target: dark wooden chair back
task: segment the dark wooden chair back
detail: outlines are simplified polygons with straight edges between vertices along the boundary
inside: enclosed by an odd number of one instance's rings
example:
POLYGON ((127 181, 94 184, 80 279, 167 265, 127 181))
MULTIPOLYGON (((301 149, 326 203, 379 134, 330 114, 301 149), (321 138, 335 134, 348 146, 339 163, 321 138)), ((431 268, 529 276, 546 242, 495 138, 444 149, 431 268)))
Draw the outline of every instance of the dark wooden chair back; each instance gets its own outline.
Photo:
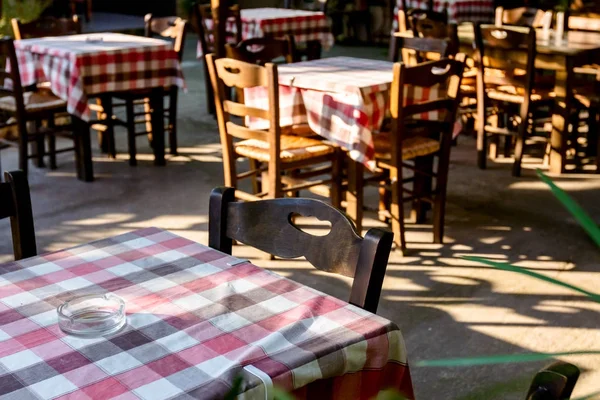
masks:
POLYGON ((539 371, 535 376, 529 389, 526 400, 568 400, 570 399, 580 374, 579 368, 575 365, 559 361, 548 366, 539 371))
POLYGON ((475 25, 475 59, 478 65, 478 78, 483 84, 482 90, 502 86, 512 86, 525 97, 528 102, 532 91, 535 76, 534 63, 536 55, 536 34, 534 29, 526 27, 498 27, 491 25, 475 25))
MULTIPOLYGON (((229 58, 216 59, 212 53, 206 56, 209 72, 215 97, 216 111, 223 153, 225 182, 226 185, 236 187, 237 181, 235 155, 233 144, 233 139, 255 139, 269 143, 269 159, 268 172, 271 177, 279 177, 281 164, 280 153, 281 148, 280 143, 281 130, 279 112, 279 98, 277 66, 271 63, 261 66, 229 58), (239 94, 243 93, 243 88, 264 87, 268 88, 269 109, 261 109, 247 106, 243 102, 239 95, 236 102, 226 95, 234 90, 239 94), (251 117, 263 119, 269 121, 269 131, 250 129, 231 120, 231 116, 242 118, 251 117)), ((270 180, 269 189, 270 197, 281 197, 273 195, 281 191, 281 183, 280 179, 270 180)))
POLYGON ((13 244, 14 256, 16 260, 31 257, 37 254, 30 194, 29 187, 26 174, 21 171, 14 171, 12 172, 4 172, 5 182, 0 183, 0 219, 10 217, 13 244))
POLYGON ((226 57, 251 63, 261 65, 272 62, 278 59, 283 58, 287 64, 297 61, 296 47, 294 39, 292 35, 287 35, 281 38, 253 38, 241 41, 236 47, 226 43, 226 57))
POLYGON ((371 312, 376 312, 392 243, 393 235, 390 231, 377 228, 370 229, 363 240, 356 232, 351 221, 341 212, 333 207, 319 200, 299 198, 286 198, 265 200, 250 202, 236 202, 234 188, 215 188, 211 193, 209 209, 209 246, 231 255, 232 239, 284 259, 304 257, 317 269, 354 278, 349 302, 371 312), (331 223, 331 230, 326 236, 315 236, 305 232, 293 223, 295 216, 315 217, 331 223))
POLYGON ((0 64, 9 67, 7 68, 0 68, 0 97, 10 96, 15 98, 15 113, 18 123, 25 124, 25 115, 26 111, 23 96, 24 91, 22 86, 18 61, 15 50, 13 39, 8 37, 0 38, 0 64))
MULTIPOLYGON (((199 41, 202 52, 204 55, 215 52, 215 34, 211 4, 196 4, 193 9, 194 15, 194 23, 199 37, 199 41)), ((241 12, 238 5, 234 5, 228 8, 228 19, 233 19, 236 27, 236 32, 228 32, 225 28, 225 43, 234 43, 236 44, 242 41, 242 29, 241 12)))
POLYGON ((398 56, 402 54, 402 61, 408 65, 415 65, 423 62, 437 60, 446 57, 453 57, 456 53, 456 47, 449 37, 445 39, 441 38, 405 37, 399 35, 395 37, 394 45, 397 47, 393 51, 392 61, 396 62, 400 61, 398 56))
POLYGON ((173 42, 173 47, 178 56, 180 62, 182 61, 185 42, 185 38, 187 31, 187 21, 179 17, 174 16, 164 17, 155 17, 151 14, 146 14, 144 18, 145 24, 145 37, 158 37, 171 39, 173 42))
POLYGON ((409 67, 401 63, 394 63, 392 85, 390 93, 390 110, 392 118, 392 143, 393 151, 398 151, 398 160, 401 160, 401 144, 406 136, 405 131, 407 127, 411 135, 422 134, 426 136, 441 135, 435 139, 441 140, 441 149, 450 148, 453 128, 459 103, 459 90, 466 56, 460 52, 454 59, 444 58, 437 61, 430 61, 409 67), (431 93, 437 92, 436 96, 431 95, 423 101, 414 101, 416 91, 425 89, 431 93), (415 121, 419 120, 416 126, 407 125, 407 121, 415 121), (426 114, 430 114, 426 120, 422 120, 420 116, 426 114), (421 129, 415 129, 418 125, 421 129), (435 113, 434 117, 430 113, 435 113))
POLYGON ((448 16, 447 11, 439 12, 429 10, 411 9, 407 13, 408 28, 412 30, 415 36, 425 37, 442 38, 447 36, 448 16))
POLYGON ((22 23, 19 19, 13 18, 11 21, 13 33, 16 40, 49 36, 63 36, 83 33, 81 23, 76 14, 71 18, 65 18, 43 17, 27 23, 22 23))

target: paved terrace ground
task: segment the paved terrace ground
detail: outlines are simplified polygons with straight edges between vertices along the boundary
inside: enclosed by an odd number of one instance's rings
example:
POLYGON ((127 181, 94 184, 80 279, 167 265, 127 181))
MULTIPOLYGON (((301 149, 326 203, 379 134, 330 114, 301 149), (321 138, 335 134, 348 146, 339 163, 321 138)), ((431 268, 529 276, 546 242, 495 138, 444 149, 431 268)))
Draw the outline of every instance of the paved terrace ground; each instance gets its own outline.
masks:
MULTIPOLYGON (((445 245, 432 245, 430 230, 408 225, 409 254, 404 257, 397 253, 392 254, 378 312, 401 326, 407 345, 416 394, 419 399, 523 399, 530 378, 544 363, 445 369, 441 368, 415 368, 416 360, 538 351, 549 352, 600 348, 600 307, 571 292, 512 273, 497 271, 462 260, 461 255, 480 255, 532 268, 590 290, 597 290, 600 282, 600 253, 542 183, 535 177, 534 168, 542 163, 540 159, 526 157, 524 176, 518 180, 510 176, 510 162, 490 163, 489 170, 481 171, 475 165, 475 144, 472 138, 461 138, 452 155, 447 212, 445 245), (490 387, 496 395, 483 395, 490 387)), ((76 181, 72 154, 60 155, 58 171, 32 168, 29 174, 39 252, 52 251, 144 227, 157 226, 201 243, 207 244, 207 215, 209 190, 223 183, 220 146, 216 123, 206 112, 201 64, 194 60, 195 44, 190 39, 183 67, 189 91, 181 96, 179 115, 180 156, 169 158, 167 167, 153 167, 150 149, 144 137, 138 137, 139 166, 132 168, 127 165, 125 131, 117 130, 119 158, 110 160, 94 146, 94 167, 97 179, 93 184, 76 181)), ((314 271, 305 261, 266 261, 264 255, 243 246, 236 246, 233 254, 249 258, 256 264, 345 300, 349 287, 348 280, 314 271)), ((596 219, 600 219, 600 176, 589 174, 570 174, 556 179, 560 186, 570 192, 596 219)), ((576 393, 577 397, 600 389, 600 357, 567 358, 585 369, 576 393)), ((385 58, 385 48, 352 48, 339 46, 325 55, 349 55, 368 58, 385 58)), ((11 248, 8 221, 0 221, 0 261, 11 260, 11 248)), ((17 152, 10 149, 1 151, 3 170, 17 169, 17 152)), ((368 214, 366 228, 380 224, 368 214)), ((376 204, 376 195, 369 191, 368 202, 376 204)))

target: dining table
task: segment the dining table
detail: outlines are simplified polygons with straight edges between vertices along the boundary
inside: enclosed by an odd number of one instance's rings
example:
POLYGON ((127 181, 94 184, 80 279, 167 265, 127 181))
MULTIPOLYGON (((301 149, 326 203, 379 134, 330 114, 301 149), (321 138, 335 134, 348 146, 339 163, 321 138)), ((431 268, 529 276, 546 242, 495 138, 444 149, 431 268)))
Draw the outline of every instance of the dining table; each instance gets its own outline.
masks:
MULTIPOLYGON (((76 151, 77 178, 84 181, 94 181, 90 134, 90 113, 89 100, 94 97, 101 97, 105 108, 111 108, 111 95, 115 93, 139 90, 150 90, 154 161, 156 165, 164 165, 163 88, 172 86, 185 87, 180 63, 171 43, 164 40, 117 33, 99 33, 15 40, 15 48, 23 86, 47 83, 54 94, 67 102, 67 110, 72 119, 76 151)), ((112 130, 112 123, 108 121, 107 128, 112 130)))
MULTIPOLYGON (((323 12, 278 8, 243 8, 240 12, 242 27, 242 40, 254 38, 269 37, 278 38, 289 34, 294 37, 296 44, 306 44, 317 43, 322 49, 329 50, 334 45, 334 39, 327 16, 323 12)), ((237 33, 237 28, 233 18, 229 18, 226 23, 226 32, 237 33)), ((197 58, 201 59, 203 55, 199 42, 197 48, 197 58)), ((213 21, 206 20, 207 28, 212 29, 213 21)))
POLYGON ((414 397, 403 336, 395 323, 343 301, 254 265, 247 260, 234 257, 158 228, 146 228, 70 248, 0 265, 0 398, 13 399, 171 399, 175 398, 222 399, 232 391, 241 399, 272 398, 274 387, 289 393, 298 399, 371 399, 384 389, 394 389, 410 400, 414 397), (121 330, 109 336, 91 337, 74 336, 61 330, 57 321, 57 306, 76 296, 109 293, 124 299, 128 323, 121 330))
MULTIPOLYGON (((600 32, 568 31, 560 38, 555 37, 554 31, 547 35, 540 29, 536 29, 536 50, 535 69, 554 71, 554 93, 556 101, 552 117, 552 129, 550 139, 550 172, 559 174, 565 172, 566 162, 567 140, 569 133, 569 126, 568 119, 575 106, 574 90, 575 68, 600 63, 600 32)), ((473 55, 475 37, 473 24, 462 24, 457 27, 460 46, 460 51, 468 55, 473 55)), ((412 36, 412 32, 396 32, 395 35, 408 37, 412 36)))

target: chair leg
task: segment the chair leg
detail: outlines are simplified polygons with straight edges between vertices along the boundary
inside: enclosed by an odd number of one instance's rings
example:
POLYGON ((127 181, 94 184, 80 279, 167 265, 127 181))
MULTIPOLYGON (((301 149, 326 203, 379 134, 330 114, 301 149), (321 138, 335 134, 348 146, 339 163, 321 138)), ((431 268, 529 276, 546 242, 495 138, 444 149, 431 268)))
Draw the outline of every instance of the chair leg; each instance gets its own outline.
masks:
POLYGON ((406 246, 404 222, 403 197, 402 168, 393 168, 390 171, 390 178, 392 190, 392 194, 390 210, 392 229, 394 236, 394 241, 403 253, 404 254, 406 250, 406 246))
POLYGON ((477 132, 477 143, 478 165, 479 169, 485 169, 487 162, 487 134, 485 131, 485 121, 481 122, 480 120, 477 132))
POLYGON ((521 174, 521 165, 524 151, 525 141, 525 137, 527 129, 527 120, 523 118, 518 128, 518 132, 515 143, 514 160, 512 171, 512 176, 519 177, 521 174))
POLYGON ((178 87, 173 87, 170 89, 169 102, 169 146, 171 155, 176 155, 178 154, 177 150, 178 146, 177 139, 177 117, 178 95, 178 87))
POLYGON ((132 99, 127 99, 125 104, 126 108, 126 123, 128 144, 129 158, 129 166, 137 166, 136 153, 136 137, 134 103, 132 99))
POLYGON ((36 118, 35 122, 30 122, 34 130, 35 135, 35 142, 31 142, 32 150, 32 154, 34 154, 36 158, 36 164, 38 168, 44 168, 45 166, 44 158, 45 154, 45 149, 44 136, 39 134, 42 125, 42 121, 36 118))
POLYGON ((343 166, 343 160, 344 154, 341 150, 336 148, 334 159, 332 161, 332 178, 330 195, 331 199, 332 206, 338 209, 342 208, 341 207, 342 186, 343 166))
MULTIPOLYGON (((256 174, 255 174, 250 178, 251 180, 253 194, 257 194, 261 192, 262 191, 262 187, 261 182, 258 178, 256 174)), ((260 168, 260 164, 257 160, 253 159, 249 159, 248 158, 249 162, 250 169, 255 171, 259 169, 260 168)))
MULTIPOLYGON (((56 154, 56 136, 53 134, 47 134, 48 144, 48 149, 49 161, 50 165, 49 166, 51 170, 57 169, 56 154)), ((53 115, 48 121, 49 128, 53 130, 56 126, 55 122, 55 118, 53 115)))
POLYGON ((116 158, 116 149, 113 120, 113 115, 112 96, 103 96, 101 101, 104 112, 105 123, 106 125, 106 129, 104 133, 104 137, 106 149, 108 156, 112 158, 116 158))
POLYGON ((447 187, 449 164, 449 154, 445 155, 441 153, 438 163, 436 185, 433 208, 433 229, 434 243, 438 244, 442 244, 443 242, 445 223, 445 214, 447 191, 447 187))
POLYGON ((27 128, 25 121, 21 122, 18 122, 17 127, 18 125, 19 131, 19 169, 23 171, 27 177, 28 171, 28 158, 29 154, 28 149, 28 143, 29 141, 27 128))
POLYGON ((53 170, 57 169, 56 152, 56 136, 52 134, 48 134, 48 145, 49 155, 50 169, 53 170))
POLYGON ((387 183, 386 179, 379 182, 379 205, 378 209, 379 209, 378 217, 379 221, 384 222, 388 220, 386 213, 391 207, 391 196, 390 192, 385 186, 387 183))
POLYGON ((414 219, 417 224, 421 224, 425 222, 427 212, 430 208, 430 204, 419 199, 421 197, 431 194, 432 190, 432 180, 430 174, 433 169, 433 156, 426 156, 424 157, 417 157, 415 160, 415 170, 413 188, 413 193, 416 199, 412 203, 411 218, 414 219))
MULTIPOLYGON (((148 140, 151 148, 153 147, 153 140, 152 117, 152 109, 149 98, 146 98, 143 105, 144 109, 144 116, 146 123, 145 123, 148 140)), ((134 133, 135 131, 135 122, 134 124, 134 133)))

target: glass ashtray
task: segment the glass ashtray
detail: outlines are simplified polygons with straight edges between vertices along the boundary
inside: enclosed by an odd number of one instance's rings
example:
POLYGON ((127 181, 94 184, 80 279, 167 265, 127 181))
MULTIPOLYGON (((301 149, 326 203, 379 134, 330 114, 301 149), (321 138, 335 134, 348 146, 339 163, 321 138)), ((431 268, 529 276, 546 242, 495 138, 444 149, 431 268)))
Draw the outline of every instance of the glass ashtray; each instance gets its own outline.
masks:
POLYGON ((103 295, 86 295, 73 298, 60 305, 57 309, 59 326, 65 333, 78 336, 89 337, 99 337, 112 334, 123 328, 126 323, 125 304, 124 300, 113 294, 107 294, 103 295))

